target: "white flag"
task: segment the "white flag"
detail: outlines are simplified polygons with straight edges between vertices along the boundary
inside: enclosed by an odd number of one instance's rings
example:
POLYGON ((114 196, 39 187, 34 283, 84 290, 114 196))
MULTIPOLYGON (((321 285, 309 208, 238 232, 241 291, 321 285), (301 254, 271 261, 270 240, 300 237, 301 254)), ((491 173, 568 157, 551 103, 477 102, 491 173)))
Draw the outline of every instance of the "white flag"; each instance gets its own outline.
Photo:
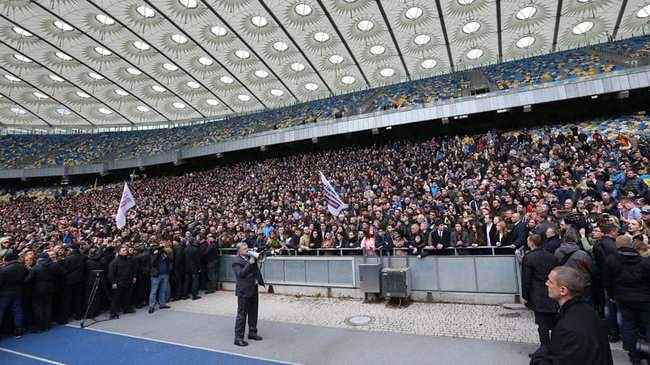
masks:
POLYGON ((136 205, 132 194, 127 183, 125 183, 123 192, 118 209, 116 216, 116 224, 119 229, 121 229, 125 226, 126 222, 126 215, 129 209, 130 209, 136 205))
POLYGON ((325 176, 320 172, 319 172, 322 184, 323 184, 325 198, 328 210, 333 216, 338 216, 341 210, 348 208, 348 205, 343 202, 339 196, 325 176))

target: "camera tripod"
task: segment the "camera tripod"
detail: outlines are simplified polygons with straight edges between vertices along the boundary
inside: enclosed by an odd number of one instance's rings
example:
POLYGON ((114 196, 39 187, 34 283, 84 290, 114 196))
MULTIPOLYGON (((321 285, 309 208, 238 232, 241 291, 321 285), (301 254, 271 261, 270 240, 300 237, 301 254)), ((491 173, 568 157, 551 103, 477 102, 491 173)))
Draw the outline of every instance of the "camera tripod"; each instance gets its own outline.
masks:
POLYGON ((92 288, 89 297, 85 313, 79 326, 82 328, 101 322, 109 320, 108 319, 100 320, 96 320, 93 316, 93 322, 85 326, 85 322, 88 317, 89 313, 96 298, 98 292, 101 288, 103 270, 93 270, 94 280, 92 288))

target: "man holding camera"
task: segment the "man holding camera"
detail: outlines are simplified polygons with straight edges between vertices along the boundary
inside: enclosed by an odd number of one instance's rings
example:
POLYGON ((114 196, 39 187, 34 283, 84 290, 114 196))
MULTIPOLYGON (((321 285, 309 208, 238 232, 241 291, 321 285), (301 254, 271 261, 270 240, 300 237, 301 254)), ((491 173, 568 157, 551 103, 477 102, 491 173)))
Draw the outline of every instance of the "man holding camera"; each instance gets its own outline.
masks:
POLYGON ((258 341, 263 340, 257 333, 258 303, 258 285, 264 286, 264 282, 260 271, 257 264, 257 259, 259 256, 256 251, 248 251, 248 245, 244 242, 240 242, 237 246, 238 252, 238 256, 233 263, 232 267, 236 277, 236 295, 238 299, 238 306, 235 327, 235 339, 234 344, 238 346, 248 346, 248 342, 244 341, 245 325, 248 317, 249 334, 247 338, 258 341))

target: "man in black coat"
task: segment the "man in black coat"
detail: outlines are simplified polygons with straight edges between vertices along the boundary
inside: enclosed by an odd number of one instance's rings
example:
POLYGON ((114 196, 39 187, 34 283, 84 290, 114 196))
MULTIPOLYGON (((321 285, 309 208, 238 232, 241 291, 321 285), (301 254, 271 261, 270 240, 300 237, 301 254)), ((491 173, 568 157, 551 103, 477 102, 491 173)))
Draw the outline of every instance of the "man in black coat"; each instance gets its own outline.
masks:
POLYGON ((173 269, 171 275, 170 283, 171 289, 171 295, 172 301, 177 300, 183 299, 187 299, 187 293, 184 289, 185 269, 185 247, 183 243, 177 241, 173 246, 173 260, 174 264, 173 269))
POLYGON ((203 249, 199 246, 199 242, 195 239, 188 244, 185 249, 185 275, 184 288, 185 293, 191 293, 193 301, 201 298, 198 294, 199 288, 199 277, 201 266, 201 260, 203 249))
MULTIPOLYGON (((607 259, 610 255, 617 255, 618 252, 615 241, 618 236, 618 226, 607 223, 599 227, 603 235, 602 239, 593 246, 593 253, 596 269, 595 279, 599 288, 604 288, 605 284, 605 279, 603 274, 606 270, 605 263, 607 259)), ((608 325, 608 329, 611 342, 617 342, 620 338, 620 333, 618 323, 618 308, 617 304, 612 298, 610 293, 605 293, 605 304, 604 308, 605 315, 608 325)))
POLYGON ((550 332, 553 327, 555 316, 557 312, 557 305, 553 300, 549 298, 545 283, 550 272, 558 263, 554 255, 550 253, 543 248, 542 239, 540 235, 534 234, 528 237, 528 245, 530 249, 524 256, 522 260, 522 297, 526 302, 526 306, 534 311, 535 321, 538 327, 538 332, 540 340, 540 347, 536 352, 545 351, 550 344, 550 332))
POLYGON ((238 252, 238 256, 233 263, 232 266, 236 279, 236 295, 238 299, 238 306, 235 327, 235 339, 234 344, 238 346, 247 346, 248 344, 244 339, 245 327, 246 321, 248 318, 249 333, 247 338, 258 341, 263 339, 257 333, 258 301, 258 285, 264 286, 264 282, 256 262, 247 256, 248 248, 246 242, 242 242, 237 245, 238 252))
POLYGON ((85 302, 86 306, 91 306, 86 309, 88 314, 88 318, 95 318, 102 310, 107 302, 106 277, 105 268, 102 261, 102 252, 98 247, 94 247, 89 251, 86 263, 85 284, 86 291, 85 302), (98 280, 98 286, 95 290, 93 301, 90 304, 90 297, 93 292, 96 280, 98 280))
POLYGON ((52 319, 53 297, 59 278, 65 275, 63 270, 59 264, 51 260, 48 253, 44 252, 38 255, 37 264, 30 270, 25 282, 32 286, 32 303, 34 315, 36 331, 39 332, 49 330, 52 319))
POLYGON ((559 313, 556 318, 556 323, 552 331, 551 342, 547 350, 533 355, 531 365, 575 365, 579 364, 600 365, 613 365, 613 361, 606 328, 591 305, 584 302, 580 298, 586 288, 586 280, 583 273, 571 267, 565 266, 560 266, 553 269, 549 275, 546 283, 549 296, 560 305, 559 313))
POLYGON ((62 322, 66 324, 72 315, 76 320, 80 320, 83 314, 84 302, 84 288, 86 269, 86 257, 80 252, 78 247, 73 246, 70 251, 69 255, 60 263, 65 272, 64 278, 62 316, 62 322))
POLYGON ((450 246, 451 242, 451 233, 449 229, 445 225, 443 222, 439 222, 436 228, 430 231, 428 240, 429 246, 434 247, 434 252, 443 252, 439 251, 445 248, 450 246))
POLYGON ((514 226, 507 236, 505 240, 506 244, 514 245, 517 249, 525 245, 528 235, 528 224, 526 220, 520 218, 519 213, 512 213, 512 221, 514 222, 514 226))
POLYGON ((642 356, 636 349, 638 337, 640 330, 644 330, 646 334, 650 334, 650 259, 641 257, 634 247, 634 243, 631 237, 623 234, 616 239, 616 244, 618 248, 618 254, 608 256, 605 263, 605 269, 603 273, 604 287, 616 302, 622 316, 621 333, 623 341, 623 348, 627 350, 632 364, 640 364, 642 356))
POLYGON ((13 249, 9 249, 5 254, 4 259, 5 264, 0 269, 0 328, 2 328, 2 319, 7 309, 11 309, 13 315, 15 328, 15 334, 18 338, 24 333, 25 325, 24 311, 22 302, 23 298, 23 288, 24 282, 28 274, 28 270, 18 259, 18 255, 13 249))
POLYGON ((136 272, 133 263, 128 257, 129 248, 124 245, 120 247, 117 257, 110 263, 108 270, 108 279, 111 284, 112 293, 111 302, 111 319, 119 318, 119 313, 122 309, 126 313, 133 313, 134 311, 130 305, 133 286, 136 282, 136 272))

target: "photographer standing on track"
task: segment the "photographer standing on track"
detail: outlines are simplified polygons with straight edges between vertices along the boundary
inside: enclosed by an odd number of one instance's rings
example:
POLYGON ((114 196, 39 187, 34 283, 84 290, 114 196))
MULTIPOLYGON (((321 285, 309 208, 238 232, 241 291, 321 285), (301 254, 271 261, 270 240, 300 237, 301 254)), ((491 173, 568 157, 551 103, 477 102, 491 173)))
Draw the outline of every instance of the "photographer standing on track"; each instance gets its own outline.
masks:
POLYGON ((244 242, 240 242, 237 246, 239 257, 233 262, 232 267, 236 277, 236 295, 238 299, 238 306, 235 327, 235 339, 234 344, 238 346, 247 346, 248 344, 244 339, 246 321, 248 316, 249 333, 247 338, 259 341, 263 339, 257 333, 258 303, 259 298, 258 293, 258 285, 265 285, 255 257, 250 254, 248 250, 248 245, 244 242))

